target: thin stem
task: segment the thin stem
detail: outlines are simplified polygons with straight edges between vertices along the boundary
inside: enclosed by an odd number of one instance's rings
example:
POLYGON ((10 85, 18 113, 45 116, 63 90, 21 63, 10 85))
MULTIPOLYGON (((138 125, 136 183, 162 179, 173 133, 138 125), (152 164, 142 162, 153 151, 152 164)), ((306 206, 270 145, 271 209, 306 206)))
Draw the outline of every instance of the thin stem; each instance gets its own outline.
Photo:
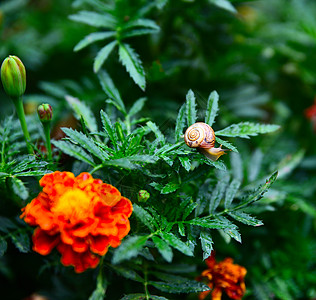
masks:
POLYGON ((145 264, 144 269, 144 287, 146 298, 146 300, 150 300, 150 296, 149 298, 150 295, 148 289, 148 275, 147 264, 145 264))
POLYGON ((24 136, 29 154, 33 154, 33 150, 31 145, 30 142, 30 137, 29 133, 27 129, 27 125, 26 123, 24 111, 22 97, 17 97, 19 98, 13 99, 13 102, 15 106, 18 117, 20 121, 21 126, 24 136))
POLYGON ((48 159, 51 160, 52 160, 52 151, 51 146, 50 129, 50 122, 43 122, 44 133, 46 142, 46 147, 48 155, 48 159))

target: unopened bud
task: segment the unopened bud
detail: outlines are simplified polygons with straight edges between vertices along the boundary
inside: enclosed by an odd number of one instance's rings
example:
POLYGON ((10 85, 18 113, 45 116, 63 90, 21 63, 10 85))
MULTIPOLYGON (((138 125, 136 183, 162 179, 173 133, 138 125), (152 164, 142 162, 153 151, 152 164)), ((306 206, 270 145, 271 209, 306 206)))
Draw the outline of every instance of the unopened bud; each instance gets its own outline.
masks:
POLYGON ((148 191, 144 190, 140 190, 138 193, 138 201, 141 202, 146 202, 150 197, 150 193, 148 191))
POLYGON ((24 94, 26 87, 26 71, 24 66, 21 60, 16 56, 11 56, 11 55, 5 59, 2 64, 1 69, 1 78, 4 89, 7 94, 11 97, 16 98, 20 97, 24 94))
POLYGON ((53 113, 53 109, 52 109, 51 105, 47 104, 42 104, 38 106, 38 115, 41 122, 47 122, 52 120, 53 113))

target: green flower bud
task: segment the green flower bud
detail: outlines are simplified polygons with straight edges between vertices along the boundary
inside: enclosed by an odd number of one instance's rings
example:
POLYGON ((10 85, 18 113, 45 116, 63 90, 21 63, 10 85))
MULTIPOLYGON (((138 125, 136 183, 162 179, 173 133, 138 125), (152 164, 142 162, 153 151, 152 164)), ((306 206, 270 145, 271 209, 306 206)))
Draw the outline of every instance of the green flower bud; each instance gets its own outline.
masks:
POLYGON ((43 104, 39 105, 37 110, 39 118, 41 122, 47 122, 52 120, 53 112, 51 105, 47 104, 43 104))
POLYGON ((24 94, 26 87, 26 71, 24 66, 21 60, 16 56, 11 56, 11 55, 5 59, 2 64, 1 69, 1 78, 4 89, 7 94, 11 97, 16 98, 20 97, 24 94))
POLYGON ((138 193, 138 201, 141 202, 146 202, 150 197, 150 193, 148 191, 144 190, 140 190, 138 193))

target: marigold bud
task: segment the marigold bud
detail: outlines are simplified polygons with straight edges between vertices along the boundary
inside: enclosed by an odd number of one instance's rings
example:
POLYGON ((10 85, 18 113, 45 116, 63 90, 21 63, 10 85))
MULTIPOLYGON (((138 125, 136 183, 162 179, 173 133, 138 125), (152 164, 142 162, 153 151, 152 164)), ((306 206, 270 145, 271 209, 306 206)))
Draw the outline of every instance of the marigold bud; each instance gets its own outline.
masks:
POLYGON ((15 98, 20 97, 24 94, 26 87, 26 71, 24 66, 21 60, 16 56, 11 56, 11 55, 5 59, 2 64, 1 69, 1 78, 4 89, 7 94, 11 97, 15 98))
POLYGON ((53 112, 51 105, 47 104, 43 104, 39 105, 37 110, 38 112, 39 120, 40 118, 41 122, 47 122, 52 120, 53 112))
POLYGON ((144 190, 140 190, 138 193, 138 201, 141 202, 146 202, 150 197, 150 193, 148 191, 144 190))

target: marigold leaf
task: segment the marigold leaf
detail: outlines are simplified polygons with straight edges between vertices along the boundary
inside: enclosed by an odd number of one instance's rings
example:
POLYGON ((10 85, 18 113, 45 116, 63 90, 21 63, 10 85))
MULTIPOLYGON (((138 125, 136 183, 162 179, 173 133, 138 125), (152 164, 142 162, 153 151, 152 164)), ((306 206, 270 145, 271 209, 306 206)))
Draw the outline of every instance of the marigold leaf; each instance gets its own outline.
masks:
POLYGON ((112 29, 115 29, 116 22, 114 18, 109 14, 105 13, 101 14, 95 12, 89 11, 80 11, 76 14, 72 15, 69 16, 69 19, 92 26, 96 27, 100 27, 112 29))
POLYGON ((122 39, 128 38, 130 37, 144 35, 157 33, 159 30, 148 28, 141 28, 139 29, 135 29, 129 30, 125 32, 122 33, 122 39))
POLYGON ((221 172, 220 175, 220 177, 216 185, 216 186, 213 190, 210 201, 209 210, 210 214, 214 213, 214 212, 220 203, 220 202, 222 199, 227 185, 229 181, 229 175, 225 172, 221 172))
POLYGON ((237 14, 237 11, 233 5, 227 0, 209 0, 209 4, 210 3, 218 7, 228 11, 235 14, 236 12, 237 14))
POLYGON ((98 76, 103 90, 107 95, 110 98, 117 104, 117 108, 124 114, 126 115, 126 111, 124 103, 117 88, 115 86, 111 78, 106 71, 102 70, 103 71, 98 72, 98 76))
POLYGON ((168 243, 156 236, 154 236, 153 235, 152 240, 154 243, 159 252, 166 261, 170 263, 172 261, 173 255, 172 249, 169 245, 168 243))
POLYGON ((14 234, 10 234, 10 237, 13 243, 20 252, 26 253, 30 251, 30 241, 29 236, 25 233, 20 233, 16 235, 14 234))
POLYGON ((161 145, 162 147, 165 143, 165 138, 164 136, 156 124, 151 121, 148 121, 146 124, 152 131, 155 135, 157 139, 157 140, 161 145))
POLYGON ((88 106, 83 102, 82 102, 77 98, 67 95, 65 98, 67 102, 72 109, 75 113, 78 120, 82 117, 88 128, 91 132, 95 132, 98 130, 97 126, 97 122, 92 111, 91 110, 89 106, 88 106))
MULTIPOLYGON (((147 296, 145 294, 141 294, 137 293, 139 294, 132 294, 126 295, 122 298, 119 300, 142 300, 147 299, 147 296)), ((150 299, 153 300, 168 300, 167 298, 160 296, 150 295, 150 299)))
POLYGON ((117 42, 116 40, 111 42, 105 46, 98 52, 96 57, 95 58, 93 66, 93 69, 95 73, 99 73, 98 72, 103 64, 106 60, 117 44, 117 42))
POLYGON ((171 182, 169 183, 168 183, 164 186, 163 186, 161 190, 160 189, 161 194, 168 194, 176 191, 180 186, 180 184, 171 182))
POLYGON ((156 281, 149 281, 149 284, 164 292, 171 293, 192 293, 206 291, 211 289, 205 284, 204 283, 191 280, 187 280, 185 281, 176 282, 168 281, 170 282, 156 281))
POLYGON ((125 239, 122 243, 115 251, 112 260, 112 264, 116 264, 124 260, 127 260, 138 255, 139 252, 145 244, 147 240, 150 237, 147 235, 145 236, 130 236, 125 239))
POLYGON ((195 96, 192 90, 189 90, 186 96, 186 109, 187 123, 188 127, 195 123, 196 121, 196 109, 195 96))
POLYGON ((192 212, 197 206, 198 204, 196 202, 192 202, 194 203, 191 203, 185 207, 185 211, 184 209, 182 220, 185 220, 192 212))
POLYGON ((207 259, 211 254, 211 253, 213 250, 213 241, 210 233, 205 231, 201 231, 200 235, 201 245, 203 252, 203 260, 207 259))
POLYGON ((130 279, 139 282, 144 282, 144 279, 134 271, 128 268, 123 267, 119 266, 113 266, 114 270, 119 274, 128 279, 130 279))
POLYGON ((254 181, 257 177, 260 171, 261 166, 263 158, 263 153, 260 148, 257 148, 253 153, 250 158, 250 160, 248 166, 248 179, 250 182, 254 181))
POLYGON ((201 157, 203 158, 201 160, 206 164, 220 170, 225 171, 227 170, 226 166, 223 162, 219 160, 215 161, 213 161, 205 157, 201 157))
POLYGON ((130 117, 135 115, 142 110, 142 109, 144 105, 147 100, 147 98, 145 97, 138 99, 132 106, 129 111, 128 116, 130 116, 130 117))
POLYGON ((193 256, 193 253, 191 249, 183 242, 173 234, 169 232, 169 233, 164 232, 160 232, 159 234, 162 239, 164 240, 173 247, 186 255, 191 256, 193 256))
POLYGON ((117 139, 116 134, 114 130, 113 126, 110 120, 110 119, 105 111, 101 110, 100 112, 102 125, 103 125, 103 129, 106 133, 110 139, 115 149, 116 148, 117 150, 117 139))
POLYGON ((90 34, 86 36, 74 47, 74 51, 78 51, 97 41, 103 40, 114 36, 116 32, 114 31, 108 31, 104 32, 95 32, 90 34))
POLYGON ((238 137, 245 138, 249 138, 249 136, 257 136, 255 135, 266 133, 273 132, 279 129, 280 127, 279 125, 269 124, 259 124, 248 122, 242 122, 237 124, 233 124, 226 128, 215 132, 216 137, 217 136, 238 137))
POLYGON ((186 223, 193 225, 194 225, 211 229, 221 229, 225 228, 226 224, 223 223, 218 220, 216 220, 212 219, 212 220, 204 218, 197 218, 190 220, 186 221, 186 223))
POLYGON ((189 158, 190 157, 184 156, 179 156, 178 158, 183 168, 188 172, 190 171, 191 167, 191 162, 189 158))
POLYGON ((82 148, 71 143, 67 141, 53 140, 52 143, 55 146, 63 152, 77 159, 95 167, 96 166, 91 156, 85 152, 82 148))
POLYGON ((183 132, 185 125, 186 110, 186 106, 184 103, 179 110, 176 121, 175 132, 175 141, 178 142, 183 134, 183 132))
POLYGON ((259 226, 263 225, 263 222, 260 220, 258 220, 254 217, 246 213, 239 211, 234 211, 232 212, 228 212, 228 215, 235 219, 236 220, 247 225, 254 226, 259 226))
POLYGON ((2 257, 5 253, 7 249, 7 243, 4 239, 0 239, 0 257, 2 257))
POLYGON ((225 195, 225 200, 224 204, 225 208, 229 208, 230 207, 233 200, 240 186, 240 181, 236 179, 233 179, 229 186, 227 187, 225 195))
POLYGON ((7 177, 7 184, 14 194, 18 197, 23 200, 27 200, 29 196, 29 194, 28 190, 22 181, 16 177, 10 176, 11 177, 7 177))
POLYGON ((218 137, 216 137, 216 141, 221 145, 228 149, 232 150, 233 152, 237 152, 238 154, 238 150, 234 145, 227 141, 223 140, 218 137))
POLYGON ((178 225, 178 229, 179 233, 181 236, 185 236, 185 231, 184 224, 181 222, 179 222, 178 225))
POLYGON ((5 233, 11 232, 10 231, 10 229, 16 229, 18 228, 16 224, 15 224, 8 218, 4 217, 0 217, 0 231, 4 232, 5 233))
POLYGON ((145 72, 143 68, 142 63, 135 51, 128 45, 129 44, 123 43, 119 45, 119 57, 121 62, 125 67, 127 71, 136 84, 144 91, 145 89, 146 84, 145 77, 145 72))
POLYGON ((218 93, 215 91, 214 91, 210 93, 207 104, 205 120, 205 123, 211 126, 212 126, 214 122, 217 115, 219 109, 218 105, 219 97, 218 93))
POLYGON ((160 28, 153 20, 149 19, 142 18, 138 18, 135 20, 133 20, 126 23, 123 27, 125 29, 131 28, 134 27, 144 27, 154 29, 159 32, 160 28))
POLYGON ((158 228, 159 227, 157 223, 150 213, 141 207, 134 203, 133 206, 133 214, 135 214, 137 218, 153 232, 154 231, 154 227, 158 228))

